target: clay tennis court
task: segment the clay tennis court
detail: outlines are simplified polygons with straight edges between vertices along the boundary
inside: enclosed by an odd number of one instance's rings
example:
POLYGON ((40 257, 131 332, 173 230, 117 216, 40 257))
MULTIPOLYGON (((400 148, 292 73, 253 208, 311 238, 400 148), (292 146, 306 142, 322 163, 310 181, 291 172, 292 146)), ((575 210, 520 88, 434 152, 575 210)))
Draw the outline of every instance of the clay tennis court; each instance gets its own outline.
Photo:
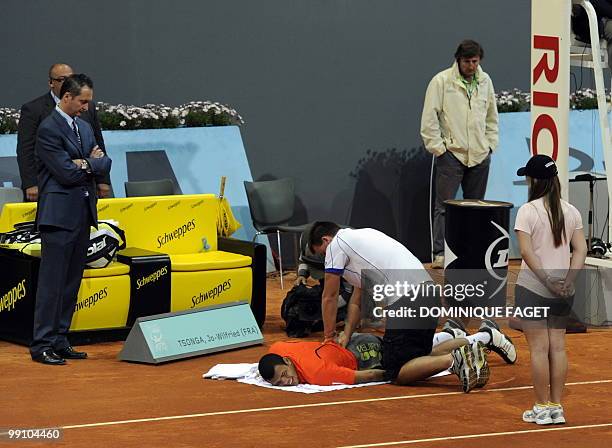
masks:
MULTIPOLYGON (((505 446, 522 447, 580 447, 609 446, 612 439, 612 415, 609 402, 612 390, 612 331, 590 328, 588 333, 567 335, 569 370, 564 405, 568 421, 567 425, 541 426, 521 422, 521 415, 533 402, 526 339, 519 331, 507 330, 517 346, 518 364, 506 365, 495 353, 488 356, 493 374, 485 389, 462 394, 454 375, 423 382, 413 387, 385 385, 309 395, 272 390, 230 381, 203 380, 201 375, 217 363, 256 362, 272 342, 286 339, 279 310, 286 291, 280 291, 278 279, 270 278, 268 282, 268 303, 264 345, 156 366, 120 362, 116 358, 122 346, 121 342, 100 344, 84 347, 91 359, 71 362, 66 366, 46 366, 31 362, 27 348, 0 341, 0 433, 12 428, 62 428, 63 436, 61 442, 0 441, 2 445, 26 446, 115 447, 304 447, 382 446, 465 447, 505 446)), ((290 273, 286 278, 287 284, 294 279, 290 273)), ((310 340, 318 340, 320 334, 315 334, 310 340)))

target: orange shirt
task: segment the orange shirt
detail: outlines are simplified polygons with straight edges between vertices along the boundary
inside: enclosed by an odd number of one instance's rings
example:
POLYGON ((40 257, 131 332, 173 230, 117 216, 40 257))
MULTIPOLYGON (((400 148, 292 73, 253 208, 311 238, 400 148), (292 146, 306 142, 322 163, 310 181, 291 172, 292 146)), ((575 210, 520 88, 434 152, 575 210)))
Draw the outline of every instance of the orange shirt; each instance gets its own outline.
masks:
POLYGON ((275 342, 270 348, 269 352, 291 359, 297 371, 301 383, 320 385, 331 385, 335 383, 348 384, 355 384, 355 372, 357 368, 357 360, 351 352, 335 343, 322 344, 318 342, 296 341, 290 342, 275 342))

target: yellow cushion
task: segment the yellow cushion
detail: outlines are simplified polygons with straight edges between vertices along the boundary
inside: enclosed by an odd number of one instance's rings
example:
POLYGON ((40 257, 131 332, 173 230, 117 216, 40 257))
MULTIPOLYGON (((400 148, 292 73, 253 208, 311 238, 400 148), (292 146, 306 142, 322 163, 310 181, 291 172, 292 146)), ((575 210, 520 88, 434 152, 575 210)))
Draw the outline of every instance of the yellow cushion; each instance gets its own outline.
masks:
POLYGON ((251 257, 222 251, 210 251, 212 252, 188 254, 169 254, 173 271, 194 271, 209 270, 237 268, 250 266, 252 262, 251 257))
POLYGON ((83 276, 83 278, 105 277, 112 276, 124 275, 129 273, 130 269, 128 265, 118 262, 114 261, 105 268, 91 269, 85 269, 83 276))

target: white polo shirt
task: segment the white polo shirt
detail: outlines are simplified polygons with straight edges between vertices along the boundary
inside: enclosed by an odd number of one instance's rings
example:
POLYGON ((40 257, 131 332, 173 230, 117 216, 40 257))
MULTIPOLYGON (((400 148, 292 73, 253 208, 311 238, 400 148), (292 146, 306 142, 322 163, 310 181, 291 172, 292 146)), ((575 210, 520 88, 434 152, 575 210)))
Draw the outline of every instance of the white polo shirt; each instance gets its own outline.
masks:
MULTIPOLYGON (((368 285, 379 284, 394 284, 398 282, 407 282, 414 285, 433 281, 422 264, 409 250, 396 240, 377 230, 369 228, 361 229, 340 229, 327 247, 325 261, 325 272, 341 275, 346 281, 355 287, 368 289, 368 285)), ((400 297, 389 297, 387 305, 393 304, 400 297)))

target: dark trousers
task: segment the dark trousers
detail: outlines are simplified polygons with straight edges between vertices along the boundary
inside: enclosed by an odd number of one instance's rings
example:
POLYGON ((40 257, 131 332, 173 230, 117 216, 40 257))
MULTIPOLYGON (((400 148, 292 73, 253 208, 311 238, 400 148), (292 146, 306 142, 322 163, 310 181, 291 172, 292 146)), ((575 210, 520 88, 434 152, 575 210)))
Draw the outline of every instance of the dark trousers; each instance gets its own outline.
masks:
POLYGON ((447 151, 440 156, 436 158, 436 196, 434 209, 433 230, 433 246, 432 250, 434 255, 444 255, 445 211, 444 201, 454 199, 460 185, 462 187, 464 199, 484 199, 488 178, 490 162, 490 154, 480 164, 473 167, 468 167, 461 163, 450 151, 447 151))
POLYGON ((70 327, 84 268, 89 241, 90 227, 90 217, 88 205, 85 198, 81 207, 75 207, 74 214, 79 223, 76 229, 71 231, 51 226, 40 226, 41 240, 41 259, 34 315, 33 339, 30 348, 31 356, 36 356, 49 349, 61 350, 69 346, 67 334, 70 327))

